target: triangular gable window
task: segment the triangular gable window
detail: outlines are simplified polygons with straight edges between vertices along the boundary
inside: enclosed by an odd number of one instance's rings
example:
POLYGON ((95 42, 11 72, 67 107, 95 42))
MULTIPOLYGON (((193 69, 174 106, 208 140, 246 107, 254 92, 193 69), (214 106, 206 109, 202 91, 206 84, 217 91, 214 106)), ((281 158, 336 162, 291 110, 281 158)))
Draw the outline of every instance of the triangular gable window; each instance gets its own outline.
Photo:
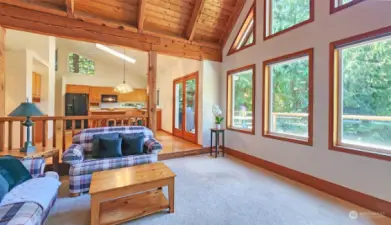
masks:
POLYGON ((241 50, 251 46, 255 44, 255 37, 254 39, 256 25, 255 24, 256 19, 255 16, 255 5, 253 5, 250 10, 244 22, 241 27, 241 28, 234 41, 228 53, 228 55, 235 53, 241 50))

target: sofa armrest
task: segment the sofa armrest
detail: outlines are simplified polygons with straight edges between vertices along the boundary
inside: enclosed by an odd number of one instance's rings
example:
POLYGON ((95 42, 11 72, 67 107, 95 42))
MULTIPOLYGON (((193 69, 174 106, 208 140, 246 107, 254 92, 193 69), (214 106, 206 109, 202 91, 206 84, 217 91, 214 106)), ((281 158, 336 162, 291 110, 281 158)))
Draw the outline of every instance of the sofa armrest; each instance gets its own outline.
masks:
POLYGON ((26 158, 21 160, 21 161, 24 166, 29 172, 33 178, 40 177, 44 176, 45 163, 45 159, 41 157, 37 158, 26 158))
POLYGON ((158 141, 153 138, 151 138, 149 139, 144 142, 144 146, 146 147, 146 152, 144 153, 151 154, 157 154, 162 150, 162 146, 158 141))
POLYGON ((84 158, 84 147, 81 145, 77 144, 73 144, 63 153, 62 160, 62 161, 71 165, 83 162, 84 158))
POLYGON ((12 224, 29 225, 42 224, 42 218, 41 218, 43 211, 42 207, 37 204, 38 203, 30 202, 20 202, 22 203, 17 203, 4 205, 0 206, 0 224, 6 224, 10 225, 12 224))

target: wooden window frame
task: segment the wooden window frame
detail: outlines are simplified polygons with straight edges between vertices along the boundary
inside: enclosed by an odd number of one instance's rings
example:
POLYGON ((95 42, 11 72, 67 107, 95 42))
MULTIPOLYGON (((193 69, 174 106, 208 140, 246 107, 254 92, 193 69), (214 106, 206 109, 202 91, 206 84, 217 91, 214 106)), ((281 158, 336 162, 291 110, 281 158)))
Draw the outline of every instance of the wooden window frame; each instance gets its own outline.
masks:
POLYGON ((244 66, 239 68, 227 71, 226 93, 226 103, 227 109, 226 114, 226 126, 227 130, 229 130, 248 134, 255 135, 255 116, 256 118, 255 111, 256 104, 255 100, 256 92, 255 94, 256 88, 255 90, 256 80, 256 68, 255 64, 251 64, 251 65, 244 66), (245 71, 247 70, 252 70, 253 74, 252 75, 252 113, 253 117, 252 122, 252 129, 241 129, 232 127, 232 114, 231 116, 232 103, 231 98, 232 100, 232 81, 231 76, 239 72, 245 71))
POLYGON ((271 11, 272 4, 271 3, 272 0, 264 0, 264 30, 263 37, 265 41, 272 38, 283 34, 312 22, 315 20, 315 7, 314 9, 315 4, 315 0, 309 0, 310 2, 310 15, 309 19, 306 20, 292 26, 283 30, 277 32, 273 34, 271 34, 271 22, 272 18, 271 11))
POLYGON ((391 154, 384 153, 375 151, 371 148, 372 150, 368 147, 356 145, 341 145, 339 136, 340 134, 339 128, 340 124, 339 114, 340 110, 339 102, 340 104, 340 85, 339 56, 339 48, 379 38, 379 37, 391 35, 391 26, 357 35, 340 40, 336 41, 330 43, 329 76, 329 146, 329 150, 337 151, 366 157, 384 160, 391 161, 391 154))
MULTIPOLYGON (((366 1, 364 0, 354 0, 351 2, 341 5, 340 5, 336 7, 335 4, 335 0, 330 0, 330 14, 333 14, 337 12, 350 7, 357 4, 366 1)), ((338 0, 341 1, 343 0, 338 0)))
POLYGON ((308 49, 304 50, 274 58, 263 62, 263 92, 262 105, 263 109, 262 122, 262 136, 265 137, 285 141, 300 144, 311 146, 313 145, 313 92, 313 84, 314 62, 314 51, 313 47, 308 49), (270 65, 303 57, 308 56, 309 63, 308 86, 308 136, 307 140, 305 140, 288 135, 287 136, 269 132, 269 120, 270 122, 269 108, 271 107, 270 102, 270 83, 271 79, 269 69, 270 71, 270 65))
MULTIPOLYGON (((250 9, 246 16, 246 18, 241 27, 233 42, 227 55, 228 56, 248 48, 255 45, 256 43, 256 2, 254 2, 254 3, 250 9), (253 20, 253 26, 252 30, 253 34, 253 41, 251 44, 240 47, 242 48, 236 49, 240 42, 251 20, 253 20)), ((245 44, 250 36, 250 35, 249 35, 244 42, 245 44)))

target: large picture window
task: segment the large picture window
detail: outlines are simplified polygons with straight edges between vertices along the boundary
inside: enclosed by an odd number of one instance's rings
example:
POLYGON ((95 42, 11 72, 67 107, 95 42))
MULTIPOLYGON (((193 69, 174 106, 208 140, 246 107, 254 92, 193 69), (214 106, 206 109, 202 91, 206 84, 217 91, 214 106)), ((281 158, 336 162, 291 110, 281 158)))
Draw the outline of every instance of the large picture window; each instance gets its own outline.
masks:
POLYGON ((349 7, 361 2, 366 1, 364 0, 330 0, 330 13, 334 13, 341 10, 349 7))
POLYGON ((264 30, 264 39, 268 39, 272 37, 301 26, 314 20, 314 0, 265 0, 265 8, 264 19, 265 23, 264 30))
POLYGON ((330 99, 331 99, 331 125, 330 129, 331 149, 337 150, 369 156, 380 155, 391 155, 391 28, 387 28, 374 32, 331 43, 332 57, 331 73, 332 87, 330 99))
POLYGON ((309 145, 312 145, 312 124, 313 78, 313 49, 309 49, 303 51, 284 56, 269 60, 264 62, 264 88, 263 107, 264 111, 263 120, 263 135, 267 137, 309 145))
POLYGON ((255 65, 250 65, 238 69, 232 70, 227 72, 227 129, 246 133, 255 134, 255 127, 254 123, 255 113, 255 103, 254 105, 255 91, 254 87, 255 81, 255 65))

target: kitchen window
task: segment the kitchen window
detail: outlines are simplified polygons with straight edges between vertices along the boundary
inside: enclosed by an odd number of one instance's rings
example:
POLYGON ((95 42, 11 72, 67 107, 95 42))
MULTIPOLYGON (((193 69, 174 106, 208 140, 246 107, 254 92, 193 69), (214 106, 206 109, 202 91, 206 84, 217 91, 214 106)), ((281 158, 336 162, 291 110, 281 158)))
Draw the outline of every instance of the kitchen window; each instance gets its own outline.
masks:
POLYGON ((95 73, 95 62, 92 60, 80 55, 74 53, 70 53, 68 57, 68 64, 69 72, 74 73, 88 75, 94 75, 95 73))

